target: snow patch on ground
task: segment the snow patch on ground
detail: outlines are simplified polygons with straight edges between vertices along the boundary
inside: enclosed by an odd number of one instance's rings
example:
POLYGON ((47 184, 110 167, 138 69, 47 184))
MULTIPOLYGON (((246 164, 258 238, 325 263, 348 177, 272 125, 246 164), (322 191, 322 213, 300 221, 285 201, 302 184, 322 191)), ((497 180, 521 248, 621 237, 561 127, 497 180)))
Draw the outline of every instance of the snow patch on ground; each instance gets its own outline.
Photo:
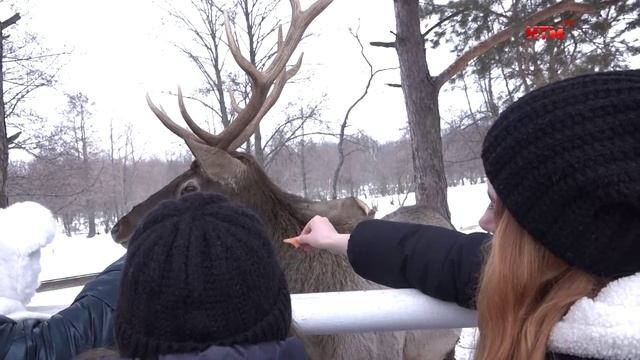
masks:
MULTIPOLYGON (((451 214, 451 220, 456 229, 466 233, 478 231, 482 231, 478 225, 478 221, 484 212, 489 202, 486 190, 486 184, 481 184, 453 187, 448 188, 448 202, 451 214)), ((372 198, 374 199, 364 200, 370 207, 377 206, 376 218, 381 218, 397 209, 405 198, 404 194, 372 198)), ((413 192, 408 194, 404 202, 404 206, 415 205, 415 195, 413 192)))
MULTIPOLYGON (((70 237, 59 233, 50 244, 41 250, 41 264, 42 270, 39 277, 39 281, 92 273, 99 273, 125 253, 125 249, 114 242, 109 234, 101 234, 89 239, 84 235, 77 235, 70 237)), ((70 304, 83 287, 74 287, 65 289, 36 293, 28 306, 38 306, 70 304)))

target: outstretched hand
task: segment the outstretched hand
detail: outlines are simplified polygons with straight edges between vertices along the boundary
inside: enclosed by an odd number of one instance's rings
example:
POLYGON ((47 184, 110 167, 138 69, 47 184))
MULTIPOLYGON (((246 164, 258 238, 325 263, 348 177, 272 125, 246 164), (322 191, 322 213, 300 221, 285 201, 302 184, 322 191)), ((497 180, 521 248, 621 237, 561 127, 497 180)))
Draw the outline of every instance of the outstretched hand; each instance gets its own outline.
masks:
POLYGON ((346 254, 349 236, 349 234, 339 234, 329 220, 325 217, 319 216, 315 216, 307 223, 298 238, 298 242, 305 250, 309 250, 312 248, 327 250, 335 254, 346 254))

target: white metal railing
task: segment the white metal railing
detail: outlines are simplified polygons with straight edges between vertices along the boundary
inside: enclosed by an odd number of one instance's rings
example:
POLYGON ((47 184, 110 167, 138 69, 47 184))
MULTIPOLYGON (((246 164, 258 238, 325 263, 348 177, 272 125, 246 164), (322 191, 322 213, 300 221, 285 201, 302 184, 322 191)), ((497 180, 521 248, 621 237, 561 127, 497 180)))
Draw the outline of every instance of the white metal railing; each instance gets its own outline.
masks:
MULTIPOLYGON (((449 328, 475 327, 477 322, 475 311, 465 309, 454 304, 441 301, 423 294, 417 290, 411 289, 390 289, 388 290, 376 290, 297 294, 292 294, 292 312, 294 325, 301 334, 310 335, 336 334, 375 331, 386 331, 449 328)), ((34 311, 53 314, 66 307, 61 305, 29 308, 34 311)))
POLYGON ((292 294, 292 310, 294 325, 302 334, 313 335, 379 331, 474 327, 477 322, 475 311, 463 308, 425 295, 415 289, 390 289, 388 290, 376 290, 299 294, 292 294))

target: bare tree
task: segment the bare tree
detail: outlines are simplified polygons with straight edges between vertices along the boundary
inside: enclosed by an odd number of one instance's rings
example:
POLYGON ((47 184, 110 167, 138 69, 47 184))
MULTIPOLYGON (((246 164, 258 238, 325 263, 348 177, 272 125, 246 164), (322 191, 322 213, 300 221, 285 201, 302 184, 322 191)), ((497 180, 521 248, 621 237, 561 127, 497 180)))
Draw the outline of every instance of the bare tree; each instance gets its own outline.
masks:
POLYGON ((196 96, 189 98, 197 101, 211 111, 214 116, 219 118, 224 128, 229 125, 231 114, 225 95, 227 90, 224 79, 224 54, 226 50, 223 39, 223 27, 224 9, 215 0, 190 0, 192 9, 196 11, 198 18, 194 19, 183 12, 174 9, 169 13, 192 34, 196 46, 178 45, 179 50, 190 59, 202 74, 205 84, 198 92, 201 96, 213 96, 213 102, 205 101, 196 96))
MULTIPOLYGON (((20 148, 31 150, 28 145, 33 145, 32 137, 36 132, 31 130, 39 125, 27 126, 33 119, 38 119, 37 115, 22 106, 25 100, 36 90, 43 87, 52 85, 58 69, 57 60, 61 54, 51 53, 39 44, 35 35, 28 33, 28 31, 14 32, 11 37, 7 33, 7 29, 18 22, 21 18, 19 12, 0 22, 0 93, 1 98, 0 115, 0 208, 8 206, 8 197, 6 189, 9 149, 20 148), (8 128, 12 129, 11 134, 6 133, 8 128)), ((10 29, 23 29, 28 27, 16 27, 10 29)))
MULTIPOLYGON (((132 200, 135 179, 138 171, 138 166, 142 160, 143 152, 138 153, 136 149, 136 144, 131 123, 126 123, 118 129, 114 128, 113 120, 110 125, 110 143, 109 152, 110 174, 109 189, 106 190, 110 193, 110 210, 107 218, 113 220, 113 223, 126 212, 127 206, 132 200)), ((104 226, 110 228, 109 223, 104 226)))
POLYGON ((307 198, 308 196, 307 178, 306 161, 306 156, 305 151, 306 141, 305 137, 304 124, 301 133, 302 133, 299 150, 300 156, 301 177, 302 185, 302 189, 303 197, 307 198))
MULTIPOLYGON (((75 144, 76 157, 82 161, 82 169, 84 178, 87 179, 91 178, 90 148, 91 144, 90 133, 90 127, 88 121, 92 114, 89 107, 93 105, 85 95, 79 92, 75 94, 67 94, 67 107, 65 114, 73 123, 72 129, 73 131, 73 140, 75 144)), ((94 199, 90 196, 86 196, 84 200, 84 205, 88 226, 88 233, 87 237, 92 238, 96 233, 96 212, 94 199)))
POLYGON ((0 103, 0 208, 4 208, 8 206, 8 198, 6 188, 7 184, 8 166, 9 161, 8 154, 9 138, 7 137, 6 120, 6 114, 4 94, 4 68, 3 66, 5 37, 4 30, 8 27, 15 24, 20 19, 20 15, 17 13, 11 17, 4 21, 0 22, 0 96, 2 96, 0 103))
POLYGON ((326 127, 321 120, 321 108, 324 98, 316 103, 312 103, 304 105, 294 104, 290 103, 286 110, 286 120, 277 125, 268 138, 264 142, 262 147, 263 159, 263 168, 268 169, 276 156, 292 142, 297 139, 315 135, 335 135, 322 127, 326 127), (318 128, 318 130, 304 132, 304 126, 318 128))
MULTIPOLYGON (((236 3, 241 9, 240 16, 244 24, 244 28, 246 31, 246 37, 249 54, 249 61, 258 68, 262 68, 265 64, 274 54, 274 48, 266 49, 263 56, 259 58, 260 49, 265 46, 265 39, 277 31, 279 25, 281 20, 272 21, 274 11, 281 0, 271 0, 267 2, 255 0, 237 0, 236 3)), ((253 137, 256 160, 263 165, 265 159, 263 150, 261 129, 258 123, 253 137)))
POLYGON ((336 200, 338 195, 337 192, 338 182, 341 170, 344 164, 345 158, 351 154, 352 152, 345 154, 344 144, 345 140, 345 133, 350 115, 354 108, 366 97, 375 76, 380 73, 387 70, 391 70, 391 68, 378 69, 374 71, 373 66, 367 57, 364 51, 364 47, 358 35, 358 30, 354 33, 352 29, 350 29, 350 33, 358 43, 361 55, 367 64, 369 71, 369 77, 362 93, 348 108, 342 121, 338 138, 338 163, 333 175, 332 182, 331 198, 336 200))
MULTIPOLYGON (((223 128, 227 127, 236 113, 234 104, 229 102, 237 99, 238 104, 244 106, 250 97, 250 80, 245 74, 234 69, 225 69, 225 56, 228 46, 222 38, 222 27, 225 11, 229 14, 240 33, 236 35, 247 48, 248 60, 258 69, 262 70, 265 65, 275 54, 275 47, 264 41, 274 35, 282 22, 275 16, 275 11, 281 0, 233 0, 230 6, 221 5, 219 1, 209 0, 191 0, 192 7, 200 17, 196 21, 186 14, 176 11, 170 13, 191 32, 197 44, 195 48, 188 46, 179 46, 182 52, 192 60, 202 74, 205 80, 205 86, 198 91, 202 95, 213 95, 215 100, 213 105, 194 96, 189 98, 197 101, 207 108, 221 120, 223 128), (224 95, 229 91, 235 99, 229 99, 224 95)), ((260 164, 264 164, 267 159, 260 126, 258 124, 253 139, 253 151, 260 164)))

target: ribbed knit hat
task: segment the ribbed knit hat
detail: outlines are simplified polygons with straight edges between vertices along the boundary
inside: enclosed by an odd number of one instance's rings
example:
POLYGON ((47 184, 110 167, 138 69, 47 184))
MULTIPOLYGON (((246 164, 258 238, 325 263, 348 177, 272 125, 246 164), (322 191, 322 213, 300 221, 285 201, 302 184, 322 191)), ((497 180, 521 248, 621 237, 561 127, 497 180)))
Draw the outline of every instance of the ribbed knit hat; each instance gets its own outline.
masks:
POLYGON ((222 195, 195 193, 176 200, 165 201, 148 214, 135 231, 130 240, 116 313, 116 337, 118 348, 123 357, 152 358, 162 354, 175 354, 201 351, 213 345, 255 344, 262 342, 284 340, 287 336, 291 320, 290 296, 284 274, 276 261, 270 241, 259 218, 249 209, 231 202, 222 195))
POLYGON ((640 70, 606 72, 575 77, 544 86, 524 96, 502 112, 487 134, 483 146, 482 157, 487 176, 501 201, 522 227, 554 254, 572 265, 596 275, 616 278, 640 271, 640 70))

